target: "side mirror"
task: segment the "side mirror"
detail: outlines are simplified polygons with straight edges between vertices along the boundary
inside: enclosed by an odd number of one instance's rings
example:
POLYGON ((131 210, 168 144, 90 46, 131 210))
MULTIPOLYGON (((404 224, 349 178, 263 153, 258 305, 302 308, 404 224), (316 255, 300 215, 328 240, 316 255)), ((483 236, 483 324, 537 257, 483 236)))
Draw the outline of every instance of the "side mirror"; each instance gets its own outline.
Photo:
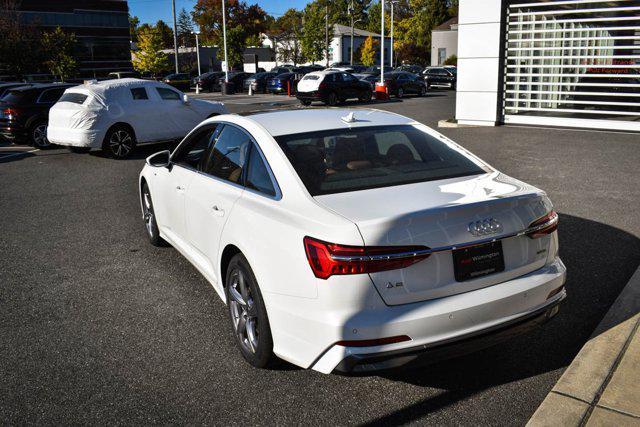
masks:
POLYGON ((165 150, 154 154, 146 158, 146 162, 149 166, 156 167, 170 167, 171 163, 170 158, 171 154, 169 150, 165 150))
POLYGON ((183 104, 188 105, 189 103, 189 98, 187 94, 183 94, 182 99, 183 104))

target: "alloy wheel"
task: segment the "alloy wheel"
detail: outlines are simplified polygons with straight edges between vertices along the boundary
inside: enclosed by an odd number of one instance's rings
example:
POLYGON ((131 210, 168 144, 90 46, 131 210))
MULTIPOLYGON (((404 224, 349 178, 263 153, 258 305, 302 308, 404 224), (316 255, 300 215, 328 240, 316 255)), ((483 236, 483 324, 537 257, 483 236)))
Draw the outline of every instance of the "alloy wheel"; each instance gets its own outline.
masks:
POLYGON ((256 304, 253 298, 250 287, 244 273, 241 269, 237 268, 231 272, 231 280, 229 286, 229 294, 231 298, 229 303, 235 333, 243 349, 253 354, 257 353, 258 345, 258 314, 256 304))
POLYGON ((46 136, 47 132, 47 124, 41 123, 34 127, 32 134, 33 141, 36 146, 41 148, 48 147, 50 144, 46 136))
POLYGON ((112 153, 117 157, 123 158, 127 156, 131 151, 133 149, 134 141, 131 135, 125 130, 119 129, 112 133, 109 140, 109 147, 112 153))
POLYGON ((154 231, 155 219, 150 195, 148 189, 145 189, 143 196, 143 214, 144 218, 145 226, 150 237, 150 238, 154 238, 154 231))
POLYGON ((403 90, 400 86, 400 88, 398 88, 397 92, 397 96, 398 98, 402 98, 404 94, 403 90))

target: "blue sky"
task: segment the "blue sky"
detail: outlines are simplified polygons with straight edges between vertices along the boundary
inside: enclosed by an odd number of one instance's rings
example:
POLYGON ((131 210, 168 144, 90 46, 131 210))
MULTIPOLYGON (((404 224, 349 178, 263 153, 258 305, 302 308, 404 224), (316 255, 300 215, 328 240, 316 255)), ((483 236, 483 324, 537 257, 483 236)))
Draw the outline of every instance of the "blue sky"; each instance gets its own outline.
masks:
MULTIPOLYGON (((129 9, 131 14, 139 17, 141 22, 155 23, 157 20, 161 19, 171 25, 172 19, 171 0, 128 0, 129 9)), ((266 11, 276 17, 282 14, 291 7, 301 9, 311 0, 244 0, 250 4, 257 3, 266 11)), ((196 0, 176 0, 176 14, 183 7, 190 12, 196 3, 196 0)))

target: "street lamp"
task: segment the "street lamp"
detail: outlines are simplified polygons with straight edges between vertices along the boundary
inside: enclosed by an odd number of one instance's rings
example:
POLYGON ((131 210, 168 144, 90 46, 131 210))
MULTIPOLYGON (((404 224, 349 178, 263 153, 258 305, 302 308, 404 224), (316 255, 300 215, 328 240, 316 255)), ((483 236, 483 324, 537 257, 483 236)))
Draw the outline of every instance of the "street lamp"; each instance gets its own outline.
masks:
POLYGON ((384 84, 384 50, 385 28, 385 18, 384 14, 385 10, 385 4, 384 0, 380 0, 381 4, 381 35, 380 52, 381 50, 380 83, 382 87, 384 84))
POLYGON ((390 56, 390 60, 391 68, 393 71, 394 65, 394 56, 393 52, 394 46, 394 5, 400 2, 398 1, 400 0, 392 0, 390 1, 391 7, 391 37, 390 56))
POLYGON ((351 30, 350 51, 350 66, 353 66, 354 40, 354 25, 357 23, 363 21, 360 19, 354 21, 354 7, 353 0, 348 8, 348 14, 350 15, 351 25, 351 30))
POLYGON ((195 35, 196 42, 196 46, 197 62, 198 75, 202 75, 201 70, 199 50, 199 39, 198 37, 200 33, 196 31, 197 32, 192 32, 190 33, 195 35))
POLYGON ((228 71, 229 67, 227 53, 226 31, 226 21, 225 2, 226 1, 222 0, 221 4, 222 4, 223 27, 223 38, 224 48, 225 70, 225 83, 228 83, 228 71))

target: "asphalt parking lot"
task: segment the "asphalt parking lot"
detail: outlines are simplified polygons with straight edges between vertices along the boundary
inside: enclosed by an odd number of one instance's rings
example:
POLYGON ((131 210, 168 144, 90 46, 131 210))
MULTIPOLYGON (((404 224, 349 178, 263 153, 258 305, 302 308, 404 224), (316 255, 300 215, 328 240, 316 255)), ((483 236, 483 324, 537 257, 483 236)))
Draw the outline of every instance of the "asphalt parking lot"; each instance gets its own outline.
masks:
MULTIPOLYGON (((4 423, 91 424, 183 423, 196 424, 402 424, 406 423, 524 425, 603 316, 640 262, 640 172, 640 139, 637 134, 607 133, 533 128, 501 127, 448 129, 441 131, 504 172, 548 191, 560 215, 560 253, 568 269, 568 297, 558 316, 535 332, 478 353, 413 370, 358 377, 326 375, 284 364, 269 372, 248 367, 233 344, 225 306, 202 276, 172 248, 155 248, 147 243, 138 203, 137 177, 146 156, 163 147, 147 147, 130 160, 116 161, 95 153, 77 156, 62 149, 35 151, 28 147, 0 147, 0 361, 0 418, 4 423)), ((371 105, 409 116, 432 126, 454 114, 455 93, 435 90, 427 97, 371 105)), ((256 109, 298 107, 294 99, 270 95, 235 96, 224 99, 232 113, 256 109)), ((219 99, 218 95, 200 94, 203 98, 219 99)))

